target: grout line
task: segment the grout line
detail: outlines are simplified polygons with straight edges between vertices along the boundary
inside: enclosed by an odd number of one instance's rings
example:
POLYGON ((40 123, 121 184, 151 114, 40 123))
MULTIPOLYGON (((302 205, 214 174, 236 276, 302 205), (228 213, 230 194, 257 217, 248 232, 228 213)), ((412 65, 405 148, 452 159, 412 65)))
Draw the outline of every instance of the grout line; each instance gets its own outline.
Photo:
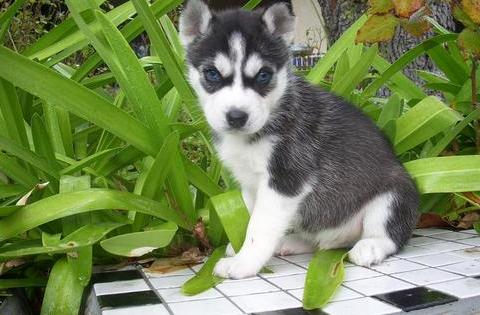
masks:
POLYGON ((165 300, 160 294, 157 289, 155 289, 153 285, 150 281, 148 277, 144 272, 142 267, 136 266, 137 270, 139 271, 142 276, 142 277, 147 284, 150 289, 156 294, 161 301, 167 311, 172 315, 174 315, 174 314, 169 305, 165 300))

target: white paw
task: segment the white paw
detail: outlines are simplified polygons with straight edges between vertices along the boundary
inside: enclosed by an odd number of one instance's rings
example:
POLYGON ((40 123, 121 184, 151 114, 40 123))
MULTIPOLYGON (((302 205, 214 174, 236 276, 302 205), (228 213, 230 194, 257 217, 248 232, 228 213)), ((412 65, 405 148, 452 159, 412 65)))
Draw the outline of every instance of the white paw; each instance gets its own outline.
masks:
POLYGON ((225 254, 227 257, 231 257, 235 256, 235 252, 230 242, 227 246, 225 254))
POLYGON ((353 263, 357 265, 369 267, 369 266, 377 264, 383 261, 388 255, 392 254, 395 250, 395 246, 391 240, 385 239, 375 239, 362 239, 357 242, 354 247, 350 250, 349 255, 349 260, 353 263))
POLYGON ((213 273, 218 276, 223 278, 240 279, 254 276, 259 272, 260 268, 253 264, 251 260, 250 261, 243 259, 238 256, 233 256, 235 257, 223 258, 217 262, 213 273))

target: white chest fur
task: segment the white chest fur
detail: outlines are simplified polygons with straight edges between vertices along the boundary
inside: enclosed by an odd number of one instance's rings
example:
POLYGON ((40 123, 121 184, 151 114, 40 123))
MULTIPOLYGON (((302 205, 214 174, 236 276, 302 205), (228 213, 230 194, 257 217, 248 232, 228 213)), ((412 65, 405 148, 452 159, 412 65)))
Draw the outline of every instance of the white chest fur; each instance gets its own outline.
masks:
POLYGON ((239 182, 243 189, 251 189, 255 190, 260 179, 268 176, 268 164, 273 147, 274 144, 272 138, 265 138, 253 143, 249 143, 247 138, 243 136, 233 135, 224 135, 217 146, 218 153, 225 166, 232 172, 236 180, 239 182))

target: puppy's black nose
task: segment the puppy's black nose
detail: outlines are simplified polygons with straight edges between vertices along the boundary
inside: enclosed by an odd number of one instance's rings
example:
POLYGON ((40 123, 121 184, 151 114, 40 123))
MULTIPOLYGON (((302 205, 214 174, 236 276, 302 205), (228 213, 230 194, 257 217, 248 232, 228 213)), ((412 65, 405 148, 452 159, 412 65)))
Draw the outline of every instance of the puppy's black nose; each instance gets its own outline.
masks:
POLYGON ((246 112, 239 110, 230 110, 232 111, 227 112, 226 117, 228 124, 233 128, 238 128, 236 129, 243 127, 246 123, 248 119, 248 115, 246 112))

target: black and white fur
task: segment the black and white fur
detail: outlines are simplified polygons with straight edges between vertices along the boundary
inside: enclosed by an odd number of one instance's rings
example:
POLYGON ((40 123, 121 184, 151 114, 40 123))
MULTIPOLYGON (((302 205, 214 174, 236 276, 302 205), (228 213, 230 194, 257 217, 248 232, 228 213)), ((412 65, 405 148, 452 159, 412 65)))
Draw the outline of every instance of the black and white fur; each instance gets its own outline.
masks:
POLYGON ((309 252, 317 248, 324 249, 350 247, 349 257, 352 262, 366 266, 379 263, 388 256, 395 253, 408 241, 417 220, 418 195, 415 185, 395 156, 390 143, 371 121, 356 108, 338 97, 314 87, 292 73, 288 46, 294 30, 294 18, 284 4, 275 4, 267 9, 248 12, 240 9, 212 12, 202 0, 190 0, 180 19, 181 38, 186 47, 190 81, 197 94, 207 120, 214 132, 216 148, 221 159, 241 185, 243 197, 251 215, 245 241, 241 250, 236 255, 231 248, 227 251, 230 256, 219 261, 213 273, 222 277, 241 278, 255 275, 274 253, 287 254, 309 252))

